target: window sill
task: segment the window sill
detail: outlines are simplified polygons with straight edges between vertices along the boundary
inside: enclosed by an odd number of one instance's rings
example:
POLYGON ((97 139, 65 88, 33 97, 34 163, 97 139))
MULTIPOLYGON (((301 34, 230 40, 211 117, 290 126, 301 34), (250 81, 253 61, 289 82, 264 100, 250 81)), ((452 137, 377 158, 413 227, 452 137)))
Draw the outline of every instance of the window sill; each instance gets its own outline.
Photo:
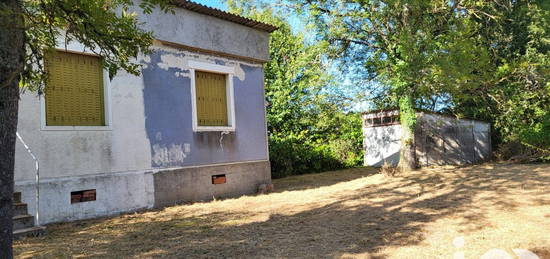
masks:
POLYGON ((111 126, 43 126, 40 131, 112 131, 112 130, 111 126))
POLYGON ((199 126, 193 129, 194 132, 233 132, 235 131, 235 127, 211 127, 199 126))

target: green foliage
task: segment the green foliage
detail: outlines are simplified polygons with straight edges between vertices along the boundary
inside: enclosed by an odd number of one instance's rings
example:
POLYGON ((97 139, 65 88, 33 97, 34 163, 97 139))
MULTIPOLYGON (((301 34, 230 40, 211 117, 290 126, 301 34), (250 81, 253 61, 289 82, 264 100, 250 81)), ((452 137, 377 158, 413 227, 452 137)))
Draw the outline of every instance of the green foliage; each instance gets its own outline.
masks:
POLYGON ((152 33, 143 31, 137 19, 136 11, 141 10, 146 13, 150 13, 155 6, 159 6, 164 12, 170 10, 169 0, 143 0, 137 5, 131 0, 31 0, 22 1, 25 33, 26 34, 24 66, 17 73, 21 73, 20 86, 41 91, 47 76, 43 63, 45 54, 50 50, 60 45, 59 39, 64 39, 66 45, 75 41, 84 45, 86 49, 90 50, 103 57, 104 66, 108 69, 111 78, 120 68, 132 74, 139 74, 139 65, 133 61, 139 53, 149 53, 149 47, 153 41, 152 33))
POLYGON ((301 12, 312 17, 321 39, 331 42, 333 57, 364 68, 362 78, 379 82, 386 88, 374 85, 383 91, 374 103, 382 107, 400 106, 402 121, 410 130, 414 124, 412 117, 412 107, 452 113, 458 116, 467 116, 489 121, 493 123, 494 144, 517 142, 540 151, 540 158, 550 157, 549 129, 550 97, 549 87, 550 69, 550 2, 543 0, 485 1, 377 0, 362 1, 346 0, 322 1, 294 0, 301 12))
POLYGON ((332 170, 345 167, 343 163, 337 159, 333 153, 329 144, 319 144, 303 141, 306 138, 303 136, 289 135, 284 137, 278 136, 271 136, 269 140, 272 177, 279 178, 291 175, 332 170))
POLYGON ((403 127, 410 130, 411 132, 414 130, 416 123, 416 112, 412 98, 410 96, 406 96, 401 98, 400 97, 399 103, 400 117, 400 121, 403 127))
MULTIPOLYGON (((490 63, 493 64, 491 76, 470 94, 455 99, 453 108, 456 113, 479 117, 493 122, 495 143, 504 145, 517 142, 537 152, 541 160, 549 160, 550 156, 550 10, 550 3, 546 1, 516 1, 486 6, 485 10, 490 16, 481 17, 476 20, 482 40, 479 47, 490 50, 490 63)), ((518 152, 526 152, 521 148, 518 152)))
POLYGON ((270 156, 273 177, 277 178, 295 174, 324 171, 361 165, 363 157, 362 153, 361 122, 359 114, 344 112, 349 108, 348 104, 337 98, 335 94, 327 90, 334 82, 327 72, 328 68, 325 62, 328 43, 324 41, 319 41, 313 44, 306 44, 303 33, 293 33, 289 24, 285 19, 283 15, 266 6, 255 5, 248 1, 228 1, 231 11, 259 20, 276 25, 280 28, 271 34, 270 43, 270 60, 265 66, 265 79, 270 156))
MULTIPOLYGON (((460 94, 476 86, 488 76, 485 68, 490 65, 487 50, 476 48, 479 39, 475 34, 468 11, 472 11, 477 14, 478 10, 468 7, 477 7, 473 1, 391 0, 374 0, 366 1, 344 0, 323 1, 293 0, 302 9, 307 10, 307 14, 312 17, 321 38, 331 43, 333 57, 363 68, 362 79, 379 83, 373 86, 387 85, 378 96, 379 101, 373 101, 382 108, 396 106, 400 108, 400 119, 404 126, 402 153, 411 150, 413 131, 416 120, 415 108, 436 110, 437 104, 450 95, 460 94)), ((401 158, 400 162, 403 166, 414 167, 414 162, 401 158)))

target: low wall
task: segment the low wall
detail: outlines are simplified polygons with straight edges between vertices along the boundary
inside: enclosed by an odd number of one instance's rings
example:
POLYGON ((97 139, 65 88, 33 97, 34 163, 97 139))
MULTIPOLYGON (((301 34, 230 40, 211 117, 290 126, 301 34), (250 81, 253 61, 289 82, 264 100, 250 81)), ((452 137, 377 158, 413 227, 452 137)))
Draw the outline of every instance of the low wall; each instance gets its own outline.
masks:
MULTIPOLYGON (((113 215, 125 212, 146 208, 151 208, 154 201, 154 193, 152 172, 139 171, 114 174, 103 174, 44 179, 40 182, 40 223, 44 224, 56 222, 62 222, 93 218, 104 216, 113 215), (71 192, 96 189, 96 200, 77 203, 71 203, 71 192)), ((29 209, 29 214, 35 215, 36 209, 35 194, 36 196, 36 184, 33 181, 16 183, 15 190, 22 193, 22 201, 28 205, 29 209)))

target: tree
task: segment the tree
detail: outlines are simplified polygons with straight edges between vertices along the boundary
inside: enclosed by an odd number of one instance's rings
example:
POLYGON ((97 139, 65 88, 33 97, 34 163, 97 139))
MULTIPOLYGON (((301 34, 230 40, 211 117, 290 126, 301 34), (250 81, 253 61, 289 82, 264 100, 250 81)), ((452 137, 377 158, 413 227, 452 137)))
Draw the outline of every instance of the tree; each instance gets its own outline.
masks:
POLYGON ((484 12, 490 15, 477 17, 474 21, 478 24, 477 30, 482 40, 482 47, 489 50, 490 63, 494 64, 489 79, 470 92, 459 95, 453 97, 453 112, 467 116, 481 118, 492 122, 493 126, 494 142, 504 147, 511 146, 511 154, 503 154, 505 159, 509 156, 524 157, 524 161, 543 160, 550 160, 550 5, 549 1, 535 1, 521 0, 519 1, 499 1, 484 7, 484 12))
POLYGON ((270 34, 270 59, 265 66, 265 80, 270 156, 273 177, 282 177, 288 175, 335 169, 360 164, 362 160, 361 141, 361 126, 358 113, 346 114, 350 104, 334 92, 335 82, 330 72, 326 54, 328 43, 324 41, 308 42, 303 32, 293 32, 287 15, 279 11, 268 3, 243 1, 227 1, 230 11, 258 20, 278 26, 277 30, 270 34))
MULTIPOLYGON (((135 13, 129 10, 134 4, 132 0, 43 0, 39 1, 5 0, 0 3, 0 258, 12 258, 13 204, 15 142, 17 126, 19 93, 22 88, 42 93, 47 79, 47 72, 44 66, 44 57, 48 51, 55 47, 59 38, 65 38, 66 42, 77 41, 103 58, 103 64, 108 70, 111 78, 120 68, 134 74, 139 74, 139 65, 131 60, 140 53, 148 53, 153 40, 152 33, 141 30, 135 13)), ((166 12, 170 7, 169 0, 144 0, 139 3, 139 7, 148 14, 157 5, 166 12)))
POLYGON ((406 169, 416 168, 414 153, 413 132, 416 122, 415 110, 419 108, 435 110, 440 103, 449 101, 449 96, 458 96, 469 89, 474 89, 487 80, 490 75, 491 67, 488 50, 482 47, 482 37, 476 32, 479 24, 475 23, 474 18, 488 16, 483 9, 489 3, 485 1, 462 1, 400 0, 371 0, 363 1, 341 0, 326 1, 294 0, 305 13, 314 19, 320 37, 330 42, 333 49, 333 56, 363 68, 363 77, 391 87, 382 92, 383 106, 390 107, 398 106, 404 131, 402 143, 400 166, 406 169))
POLYGON ((289 23, 284 19, 282 15, 265 5, 256 6, 250 1, 230 1, 228 3, 229 11, 278 26, 277 30, 270 34, 270 58, 265 67, 265 80, 267 108, 268 131, 272 134, 282 134, 286 135, 291 133, 298 134, 308 126, 304 122, 308 112, 315 105, 316 99, 324 85, 329 84, 331 79, 326 72, 326 66, 321 62, 326 48, 326 42, 318 42, 314 44, 305 44, 303 34, 293 32, 289 23))

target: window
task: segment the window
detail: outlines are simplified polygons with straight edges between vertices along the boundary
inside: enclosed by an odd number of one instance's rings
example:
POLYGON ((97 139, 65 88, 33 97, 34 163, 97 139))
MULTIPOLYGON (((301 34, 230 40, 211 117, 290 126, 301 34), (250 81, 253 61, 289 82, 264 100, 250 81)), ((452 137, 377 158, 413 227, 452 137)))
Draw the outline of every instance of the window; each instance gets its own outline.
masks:
POLYGON ((399 115, 386 116, 382 115, 382 116, 367 118, 365 120, 365 126, 368 127, 386 126, 400 124, 399 117, 399 115))
POLYGON ((235 119, 233 90, 232 77, 234 73, 234 68, 215 64, 193 61, 189 61, 189 65, 192 79, 191 83, 192 87, 193 117, 193 131, 235 131, 235 119))
POLYGON ((198 126, 228 126, 226 83, 226 75, 200 71, 196 71, 195 74, 196 92, 197 114, 198 126))
POLYGON ((44 108, 45 126, 106 126, 104 82, 104 76, 100 58, 96 56, 66 52, 56 51, 47 55, 45 61, 46 68, 50 74, 46 85, 45 94, 45 106, 44 108))

